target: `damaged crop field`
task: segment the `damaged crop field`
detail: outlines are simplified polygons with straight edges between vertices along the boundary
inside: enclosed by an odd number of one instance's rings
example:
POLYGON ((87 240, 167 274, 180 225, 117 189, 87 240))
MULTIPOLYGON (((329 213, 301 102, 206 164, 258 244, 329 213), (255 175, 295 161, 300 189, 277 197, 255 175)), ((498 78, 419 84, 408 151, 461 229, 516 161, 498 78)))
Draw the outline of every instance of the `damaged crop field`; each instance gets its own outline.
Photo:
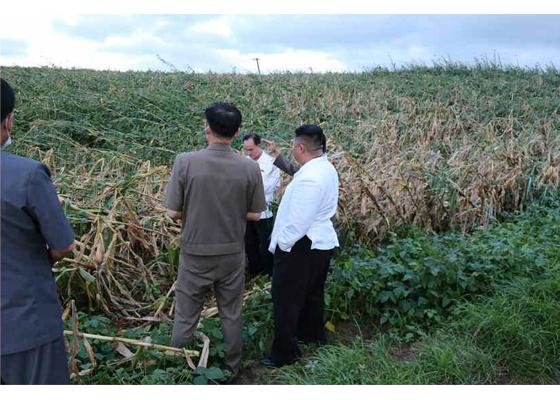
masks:
MULTIPOLYGON (((75 383, 219 383, 224 380, 222 336, 216 307, 210 296, 201 321, 200 339, 190 352, 162 347, 169 346, 174 306, 173 284, 178 270, 180 227, 165 215, 164 191, 176 154, 204 147, 203 109, 213 101, 233 101, 243 113, 242 129, 276 141, 287 156, 294 130, 301 123, 318 123, 327 135, 329 156, 340 176, 340 196, 336 224, 341 246, 332 263, 326 290, 327 318, 334 342, 322 348, 305 347, 303 361, 279 371, 261 371, 254 363, 267 349, 273 332, 270 283, 265 277, 247 283, 244 307, 244 366, 240 383, 560 383, 559 267, 560 261, 560 74, 555 68, 529 70, 486 64, 471 66, 446 64, 391 71, 382 69, 356 74, 283 74, 261 75, 128 72, 2 67, 2 75, 16 90, 15 126, 9 151, 43 161, 50 168, 61 202, 76 234, 76 252, 54 269, 64 308, 71 371, 75 383)), ((240 150, 242 141, 236 139, 233 146, 240 150)))

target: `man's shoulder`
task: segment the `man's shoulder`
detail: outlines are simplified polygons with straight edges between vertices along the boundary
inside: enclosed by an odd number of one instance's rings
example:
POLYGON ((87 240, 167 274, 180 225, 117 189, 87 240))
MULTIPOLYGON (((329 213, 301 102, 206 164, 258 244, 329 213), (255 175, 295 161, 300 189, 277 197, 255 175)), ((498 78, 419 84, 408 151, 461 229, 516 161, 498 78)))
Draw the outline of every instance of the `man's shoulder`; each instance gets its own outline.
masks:
POLYGON ((323 173, 331 178, 336 178, 338 181, 338 173, 335 167, 330 160, 326 159, 325 159, 324 165, 322 167, 323 173))
MULTIPOLYGON (((206 148, 201 150, 181 153, 176 157, 175 163, 183 165, 187 165, 190 163, 196 163, 204 160, 209 157, 213 158, 215 156, 214 152, 209 152, 206 148)), ((236 168, 240 168, 247 171, 255 170, 260 171, 258 163, 249 158, 237 153, 233 152, 227 152, 225 157, 229 160, 228 162, 230 166, 232 161, 234 162, 236 168)))
POLYGON ((314 168, 319 169, 330 171, 336 171, 335 167, 334 166, 327 156, 322 156, 320 160, 320 162, 312 164, 314 168))
POLYGON ((330 172, 335 172, 333 173, 337 174, 337 172, 336 168, 332 162, 327 158, 326 161, 327 167, 330 172))
POLYGON ((248 176, 253 180, 261 179, 261 169, 258 162, 244 156, 240 154, 234 153, 232 155, 234 163, 234 167, 236 171, 240 172, 248 176))
POLYGON ((263 164, 270 166, 272 168, 278 168, 278 167, 274 165, 276 159, 269 154, 263 151, 262 157, 263 161, 263 164))
POLYGON ((188 163, 189 161, 204 157, 204 149, 200 150, 185 152, 180 153, 176 156, 175 161, 177 163, 188 163))
POLYGON ((307 168, 300 170, 302 172, 298 175, 301 179, 315 181, 321 181, 326 178, 334 176, 338 176, 336 169, 332 163, 327 159, 326 159, 321 162, 310 164, 307 168))
POLYGON ((25 187, 37 179, 44 179, 46 177, 50 180, 50 172, 47 166, 36 160, 29 158, 23 157, 7 152, 2 152, 1 159, 2 191, 9 187, 13 189, 16 187, 25 187))
POLYGON ((27 172, 32 171, 43 166, 42 162, 30 158, 19 156, 9 152, 3 151, 1 155, 1 159, 3 167, 13 168, 17 168, 20 172, 27 171, 27 172))

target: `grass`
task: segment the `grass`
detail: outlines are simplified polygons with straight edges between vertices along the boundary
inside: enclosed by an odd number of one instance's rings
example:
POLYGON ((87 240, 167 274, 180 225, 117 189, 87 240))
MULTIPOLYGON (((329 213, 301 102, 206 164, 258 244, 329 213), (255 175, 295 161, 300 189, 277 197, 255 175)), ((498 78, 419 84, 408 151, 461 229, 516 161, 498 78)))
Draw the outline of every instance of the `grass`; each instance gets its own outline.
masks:
POLYGON ((291 366, 280 371, 272 382, 283 384, 327 384, 331 385, 394 384, 480 384, 491 383, 495 378, 496 373, 491 358, 473 345, 456 338, 440 338, 436 341, 424 343, 420 354, 413 361, 402 361, 393 354, 393 347, 385 336, 370 342, 364 342, 357 339, 351 346, 335 345, 322 349, 303 365, 291 366))
POLYGON ((467 304, 457 310, 457 316, 468 315, 465 319, 458 318, 452 325, 458 332, 472 336, 473 340, 485 351, 493 355, 498 365, 502 365, 511 381, 517 383, 556 383, 560 383, 560 271, 557 267, 550 272, 536 279, 521 278, 496 289, 497 295, 479 304, 467 304))
POLYGON ((560 384, 560 272, 555 268, 537 278, 518 278, 497 288, 492 296, 480 298, 475 303, 466 303, 457 308, 455 319, 444 329, 414 344, 411 359, 402 359, 394 352, 398 345, 382 334, 372 341, 356 340, 351 346, 333 345, 318 350, 314 356, 300 364, 282 369, 275 378, 275 383, 290 384, 526 384, 560 384))

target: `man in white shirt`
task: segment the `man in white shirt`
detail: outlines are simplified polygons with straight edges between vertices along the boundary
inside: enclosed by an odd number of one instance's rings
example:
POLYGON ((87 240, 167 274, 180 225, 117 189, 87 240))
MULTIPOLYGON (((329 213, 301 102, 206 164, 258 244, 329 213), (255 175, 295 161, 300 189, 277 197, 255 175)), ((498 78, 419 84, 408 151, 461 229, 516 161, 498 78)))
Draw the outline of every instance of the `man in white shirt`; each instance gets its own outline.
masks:
POLYGON ((247 271, 249 278, 263 273, 272 276, 273 255, 268 251, 269 241, 273 226, 273 214, 270 207, 274 199, 274 195, 280 184, 280 170, 273 165, 274 161, 272 157, 262 150, 260 146, 261 142, 261 137, 257 134, 246 134, 243 138, 243 145, 244 151, 247 157, 257 162, 261 171, 267 208, 261 215, 260 221, 247 221, 245 240, 245 249, 248 260, 247 271))
POLYGON ((339 182, 337 172, 326 156, 326 139, 321 128, 315 125, 304 125, 296 129, 292 149, 292 156, 302 166, 294 175, 294 179, 287 187, 280 204, 271 237, 269 251, 274 253, 272 292, 274 315, 274 339, 270 356, 263 358, 260 362, 266 366, 277 367, 294 362, 301 355, 296 341, 325 343, 323 312, 324 287, 333 249, 339 245, 338 238, 331 219, 336 213, 338 198, 339 182))

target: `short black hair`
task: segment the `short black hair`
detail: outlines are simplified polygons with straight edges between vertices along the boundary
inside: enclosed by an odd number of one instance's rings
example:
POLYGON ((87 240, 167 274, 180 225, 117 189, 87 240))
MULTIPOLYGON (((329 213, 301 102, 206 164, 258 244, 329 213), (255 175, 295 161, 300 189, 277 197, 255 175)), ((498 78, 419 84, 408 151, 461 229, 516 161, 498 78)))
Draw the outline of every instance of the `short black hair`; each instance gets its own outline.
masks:
POLYGON ((0 92, 1 114, 1 121, 3 122, 8 115, 14 110, 15 104, 15 95, 14 91, 10 85, 2 78, 0 78, 1 94, 0 92))
POLYGON ((241 126, 242 118, 241 112, 233 105, 229 103, 218 102, 211 105, 205 109, 205 116, 212 132, 219 136, 227 138, 232 138, 241 126))
POLYGON ((260 145, 261 141, 261 136, 255 133, 246 133, 243 137, 243 142, 244 142, 250 139, 253 139, 255 145, 260 145))
POLYGON ((322 149, 323 153, 326 153, 326 138, 323 132, 322 128, 316 125, 309 124, 301 126, 295 130, 296 138, 301 138, 304 140, 306 148, 310 152, 322 149))

